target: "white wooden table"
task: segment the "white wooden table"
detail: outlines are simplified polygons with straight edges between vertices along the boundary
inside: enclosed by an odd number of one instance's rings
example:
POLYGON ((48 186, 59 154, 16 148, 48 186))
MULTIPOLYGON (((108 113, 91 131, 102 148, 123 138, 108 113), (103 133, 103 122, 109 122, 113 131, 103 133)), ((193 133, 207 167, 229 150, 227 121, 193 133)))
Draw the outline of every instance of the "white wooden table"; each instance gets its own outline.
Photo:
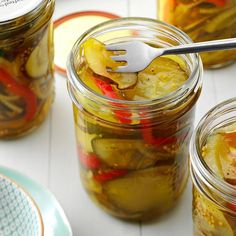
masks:
MULTIPOLYGON (((157 221, 146 223, 135 224, 123 222, 108 215, 96 207, 87 196, 81 185, 79 178, 77 158, 76 154, 71 102, 68 95, 66 87, 66 79, 56 73, 56 97, 52 110, 47 119, 40 128, 30 135, 20 139, 12 141, 0 141, 0 164, 12 168, 19 170, 50 189, 60 203, 69 219, 73 232, 74 236, 173 236, 187 236, 192 235, 191 204, 191 184, 189 183, 185 192, 177 207, 168 215, 157 221)), ((117 14, 121 16, 131 16, 156 17, 156 0, 60 0, 56 0, 56 9, 54 17, 56 19, 63 15, 77 11, 86 10, 102 10, 117 14)), ((230 98, 236 95, 236 64, 220 70, 205 71, 203 81, 203 90, 197 106, 196 123, 201 118, 203 114, 220 101, 230 98)))

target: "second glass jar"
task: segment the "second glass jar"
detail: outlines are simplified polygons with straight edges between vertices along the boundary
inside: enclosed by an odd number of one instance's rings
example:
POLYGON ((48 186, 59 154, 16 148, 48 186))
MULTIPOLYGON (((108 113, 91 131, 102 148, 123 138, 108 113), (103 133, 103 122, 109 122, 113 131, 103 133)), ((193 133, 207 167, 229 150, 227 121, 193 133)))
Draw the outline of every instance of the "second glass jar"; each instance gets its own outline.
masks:
POLYGON ((236 97, 219 104, 210 110, 202 119, 196 129, 192 138, 190 147, 191 167, 191 175, 193 183, 193 205, 192 209, 193 221, 193 230, 195 236, 203 236, 207 235, 216 236, 236 236, 236 190, 235 159, 236 141, 235 143, 236 132, 236 97))
MULTIPOLYGON (((177 27, 187 33, 194 42, 198 42, 228 38, 236 38, 236 0, 158 0, 158 18, 177 27)), ((236 61, 236 50, 230 50, 226 51, 221 51, 205 53, 200 53, 203 61, 204 67, 209 68, 215 68, 224 66, 235 61, 236 61)))
POLYGON ((158 47, 183 44, 191 42, 185 34, 166 24, 153 20, 142 18, 124 18, 101 24, 89 31, 80 38, 72 49, 67 69, 69 78, 68 89, 73 102, 75 126, 81 178, 86 190, 94 201, 111 214, 120 218, 137 220, 142 219, 149 219, 160 215, 173 208, 184 189, 188 176, 188 146, 190 137, 192 133, 195 110, 195 105, 201 90, 202 65, 198 56, 193 54, 182 57, 189 70, 189 77, 185 84, 176 91, 162 98, 142 101, 129 101, 109 98, 97 93, 83 82, 78 74, 85 66, 81 51, 81 47, 85 41, 92 37, 104 43, 110 43, 133 40, 140 40, 158 47))
MULTIPOLYGON (((0 18, 0 139, 9 139, 18 137, 28 133, 40 125, 44 120, 50 109, 54 96, 54 83, 53 60, 54 51, 53 46, 53 33, 52 16, 55 4, 54 0, 41 0, 39 4, 29 1, 24 3, 22 9, 23 14, 11 19, 1 21, 2 14, 0 18), (25 8, 27 9, 28 5, 36 5, 30 12, 24 12, 25 8)), ((17 1, 12 4, 21 4, 21 1, 17 1)), ((22 12, 20 10, 15 13, 22 12)), ((11 8, 11 3, 8 7, 11 8)))

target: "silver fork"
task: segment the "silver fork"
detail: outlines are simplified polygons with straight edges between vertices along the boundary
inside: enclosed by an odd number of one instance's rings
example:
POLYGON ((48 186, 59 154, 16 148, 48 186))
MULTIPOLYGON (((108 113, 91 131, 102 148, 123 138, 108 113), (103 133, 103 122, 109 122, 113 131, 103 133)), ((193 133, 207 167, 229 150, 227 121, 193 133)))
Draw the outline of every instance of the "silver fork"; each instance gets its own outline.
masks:
POLYGON ((236 38, 229 38, 231 39, 216 40, 197 43, 188 44, 177 46, 170 47, 166 48, 155 48, 143 42, 134 40, 134 41, 125 42, 106 45, 106 49, 110 51, 116 51, 116 55, 110 57, 115 61, 124 61, 127 63, 123 66, 119 66, 114 72, 137 72, 142 70, 146 68, 150 64, 153 59, 162 55, 181 54, 193 53, 202 52, 206 52, 220 50, 227 50, 236 48, 236 38))

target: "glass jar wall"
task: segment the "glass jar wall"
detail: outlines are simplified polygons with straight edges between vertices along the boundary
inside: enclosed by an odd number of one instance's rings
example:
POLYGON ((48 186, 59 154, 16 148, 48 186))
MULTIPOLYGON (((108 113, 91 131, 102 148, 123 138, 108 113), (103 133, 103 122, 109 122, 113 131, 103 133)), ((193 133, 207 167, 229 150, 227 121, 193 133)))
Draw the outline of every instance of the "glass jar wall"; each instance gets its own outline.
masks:
MULTIPOLYGON (((165 58, 170 63, 176 63, 178 69, 186 68, 188 76, 186 82, 178 89, 163 97, 143 100, 132 100, 124 99, 113 92, 120 87, 106 82, 108 79, 91 71, 85 57, 91 52, 92 58, 100 58, 94 65, 100 64, 99 60, 104 60, 104 55, 100 45, 95 39, 105 43, 110 43, 126 41, 133 39, 143 41, 157 47, 182 44, 191 42, 188 37, 171 26, 153 20, 142 18, 125 18, 100 24, 79 38, 72 50, 68 63, 67 69, 69 78, 68 89, 73 102, 76 136, 81 178, 83 184, 90 197, 102 208, 113 215, 121 218, 137 220, 142 219, 149 219, 160 215, 173 208, 184 189, 188 176, 188 146, 193 127, 195 105, 201 90, 202 66, 198 56, 194 54, 172 59, 165 58), (98 47, 100 51, 85 49, 85 44, 92 47, 93 43, 98 47), (104 92, 100 93, 99 88, 104 92)), ((137 86, 121 91, 124 96, 137 86)), ((168 63, 167 68, 170 75, 173 68, 168 63)), ((181 78, 181 74, 174 74, 174 77, 181 78)), ((123 81, 132 77, 125 75, 123 81)), ((141 74, 148 80, 148 74, 141 74)))
MULTIPOLYGON (((185 32, 190 36, 193 41, 198 42, 204 41, 221 39, 228 38, 236 38, 236 0, 158 0, 158 18, 177 27, 185 32)), ((230 50, 228 51, 223 51, 204 53, 200 54, 203 61, 204 67, 209 68, 215 68, 224 66, 235 61, 236 61, 236 50, 230 50)))
POLYGON ((193 224, 194 235, 199 236, 207 235, 218 236, 236 236, 236 189, 235 156, 236 144, 235 140, 236 134, 236 99, 233 98, 218 105, 207 113, 200 122, 192 138, 190 147, 191 167, 191 175, 193 182, 193 224))
MULTIPOLYGON (((54 0, 43 0, 30 11, 22 15, 17 15, 13 16, 9 13, 12 18, 8 19, 8 8, 5 9, 6 15, 1 12, 0 21, 0 139, 16 138, 29 132, 40 125, 45 118, 51 106, 53 100, 54 94, 53 59, 53 28, 51 19, 54 9, 54 0)), ((26 7, 37 3, 23 2, 22 13, 26 7)), ((17 2, 13 4, 21 4, 21 2, 17 2)), ((22 12, 20 10, 15 13, 22 12)), ((11 8, 11 3, 8 7, 11 8)), ((5 6, 1 5, 1 8, 5 6)))

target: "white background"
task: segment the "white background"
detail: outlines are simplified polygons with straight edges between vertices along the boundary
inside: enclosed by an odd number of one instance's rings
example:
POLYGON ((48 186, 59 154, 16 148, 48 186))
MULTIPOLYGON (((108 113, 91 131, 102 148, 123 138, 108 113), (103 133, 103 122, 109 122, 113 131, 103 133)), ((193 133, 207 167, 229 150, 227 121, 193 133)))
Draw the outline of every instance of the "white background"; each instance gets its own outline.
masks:
MULTIPOLYGON (((72 112, 71 104, 66 87, 66 79, 56 73, 56 96, 52 110, 44 123, 32 134, 18 140, 0 142, 0 164, 9 167, 19 170, 50 189, 50 190, 56 197, 63 208, 71 224, 73 232, 75 236, 170 236, 187 236, 192 235, 191 204, 191 184, 189 183, 185 192, 177 207, 169 214, 158 220, 148 223, 127 223, 114 218, 108 215, 94 205, 87 196, 83 189, 79 180, 78 165, 76 153, 72 112)), ((133 16, 156 17, 156 0, 66 0, 56 0, 56 9, 54 17, 56 19, 66 14, 77 11, 86 10, 99 10, 108 11, 123 16, 133 16)), ((197 106, 196 123, 203 114, 220 101, 233 97, 236 93, 236 64, 219 70, 205 71, 203 81, 203 90, 197 106)))

